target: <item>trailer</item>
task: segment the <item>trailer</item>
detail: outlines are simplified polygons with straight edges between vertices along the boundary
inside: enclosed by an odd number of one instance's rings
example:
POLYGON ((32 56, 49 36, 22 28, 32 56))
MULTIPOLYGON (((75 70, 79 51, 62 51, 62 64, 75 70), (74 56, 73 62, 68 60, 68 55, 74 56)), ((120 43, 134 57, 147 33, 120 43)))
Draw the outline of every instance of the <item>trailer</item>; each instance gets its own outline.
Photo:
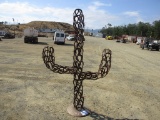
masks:
POLYGON ((38 30, 37 30, 33 28, 27 28, 25 29, 24 30, 24 43, 38 43, 38 30))

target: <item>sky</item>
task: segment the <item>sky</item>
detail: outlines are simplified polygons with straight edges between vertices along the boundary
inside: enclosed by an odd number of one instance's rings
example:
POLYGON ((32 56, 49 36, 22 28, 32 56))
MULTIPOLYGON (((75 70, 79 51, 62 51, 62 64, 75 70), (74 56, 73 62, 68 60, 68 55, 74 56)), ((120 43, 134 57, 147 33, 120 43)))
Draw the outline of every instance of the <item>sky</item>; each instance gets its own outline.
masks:
POLYGON ((108 27, 107 24, 109 23, 113 26, 122 26, 124 25, 137 23, 141 21, 141 22, 145 22, 152 23, 156 20, 160 20, 160 0, 42 0, 0 0, 0 22, 3 21, 7 21, 9 24, 26 23, 33 21, 48 21, 63 22, 71 24, 73 24, 73 13, 76 8, 82 9, 84 16, 85 28, 88 29, 100 29, 103 27, 108 27), (14 17, 14 22, 13 20, 14 17))

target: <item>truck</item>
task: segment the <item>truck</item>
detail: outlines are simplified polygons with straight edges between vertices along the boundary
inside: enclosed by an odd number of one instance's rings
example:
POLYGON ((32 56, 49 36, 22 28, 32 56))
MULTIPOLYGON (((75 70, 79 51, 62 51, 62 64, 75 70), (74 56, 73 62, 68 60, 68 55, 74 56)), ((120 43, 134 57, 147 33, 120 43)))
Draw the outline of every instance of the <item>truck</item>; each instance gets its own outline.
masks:
POLYGON ((33 28, 29 28, 31 27, 24 29, 24 43, 38 43, 38 30, 37 30, 33 28))
POLYGON ((60 43, 65 44, 65 33, 62 31, 56 31, 53 37, 54 44, 59 44, 60 43))
POLYGON ((1 38, 6 39, 11 39, 15 38, 15 34, 13 34, 9 32, 8 32, 1 38))
POLYGON ((0 36, 2 36, 3 37, 6 33, 6 31, 2 30, 0 30, 0 36))
POLYGON ((8 32, 1 30, 0 31, 0 37, 4 39, 11 39, 15 38, 15 34, 10 33, 12 32, 6 31, 8 32))

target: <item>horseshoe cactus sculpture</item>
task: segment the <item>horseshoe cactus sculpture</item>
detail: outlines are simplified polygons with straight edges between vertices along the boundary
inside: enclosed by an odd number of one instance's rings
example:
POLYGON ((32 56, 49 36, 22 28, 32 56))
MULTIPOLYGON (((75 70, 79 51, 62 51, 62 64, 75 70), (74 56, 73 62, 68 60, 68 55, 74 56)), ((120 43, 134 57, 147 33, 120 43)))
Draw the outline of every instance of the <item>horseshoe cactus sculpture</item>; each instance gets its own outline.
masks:
POLYGON ((83 72, 83 64, 84 66, 83 58, 83 54, 84 50, 83 49, 84 41, 85 39, 83 35, 84 29, 84 17, 83 13, 81 9, 76 9, 73 14, 73 24, 75 31, 74 53, 73 58, 73 65, 72 67, 66 66, 62 66, 55 63, 54 48, 48 46, 43 49, 42 53, 42 57, 45 64, 47 68, 56 73, 65 74, 63 73, 69 74, 73 74, 74 76, 73 84, 74 86, 74 95, 73 104, 67 108, 68 113, 74 116, 85 116, 89 114, 89 112, 88 110, 84 108, 83 103, 84 105, 83 88, 83 80, 86 79, 91 79, 95 80, 99 78, 105 77, 108 73, 111 67, 111 50, 107 49, 104 49, 102 53, 102 58, 101 63, 100 63, 98 72, 94 72, 86 71, 88 72, 83 72))

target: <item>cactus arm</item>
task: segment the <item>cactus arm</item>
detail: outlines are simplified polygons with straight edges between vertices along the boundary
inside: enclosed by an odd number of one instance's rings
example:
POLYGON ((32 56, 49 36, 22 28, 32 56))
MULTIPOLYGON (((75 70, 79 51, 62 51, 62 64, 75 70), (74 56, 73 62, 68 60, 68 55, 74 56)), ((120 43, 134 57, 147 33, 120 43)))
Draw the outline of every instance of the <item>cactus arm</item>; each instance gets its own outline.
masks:
POLYGON ((54 49, 55 48, 51 47, 48 46, 44 48, 42 52, 42 55, 43 61, 45 64, 47 68, 56 73, 65 74, 63 73, 68 74, 73 74, 73 67, 65 66, 60 65, 56 64, 55 63, 54 49))
POLYGON ((108 49, 104 49, 102 53, 102 58, 101 63, 100 63, 98 72, 93 72, 89 71, 83 72, 81 73, 81 77, 82 79, 93 80, 97 80, 97 79, 105 77, 108 73, 111 67, 111 54, 112 56, 111 50, 108 49))

